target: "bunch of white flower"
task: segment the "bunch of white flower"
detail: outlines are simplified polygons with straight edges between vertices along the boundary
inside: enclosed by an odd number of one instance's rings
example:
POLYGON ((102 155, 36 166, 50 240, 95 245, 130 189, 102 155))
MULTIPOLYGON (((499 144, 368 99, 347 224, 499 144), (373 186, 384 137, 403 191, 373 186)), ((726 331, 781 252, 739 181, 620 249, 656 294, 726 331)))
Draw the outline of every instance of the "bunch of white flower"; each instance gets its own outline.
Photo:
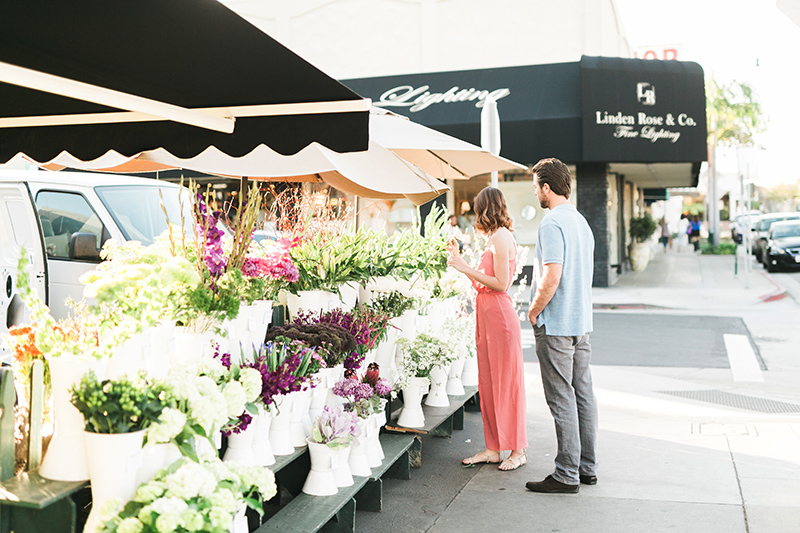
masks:
POLYGON ((242 385, 245 393, 246 400, 248 403, 257 401, 261 396, 263 383, 262 382, 262 375, 258 370, 248 367, 240 369, 239 381, 242 385))
POLYGON ((446 364, 454 359, 455 355, 450 345, 437 338, 424 333, 416 336, 413 342, 406 338, 398 339, 397 344, 401 352, 401 358, 398 362, 398 375, 395 388, 401 389, 407 386, 412 377, 429 377, 432 369, 437 366, 446 364))
POLYGON ((228 421, 228 406, 226 398, 213 379, 207 376, 200 376, 196 374, 197 367, 190 364, 171 368, 167 377, 167 384, 172 387, 173 392, 178 400, 181 408, 188 418, 201 426, 208 436, 212 434, 223 426, 228 421))
POLYGON ((178 409, 174 408, 165 408, 160 415, 158 422, 151 424, 147 429, 146 437, 148 443, 165 443, 169 442, 183 431, 187 421, 186 415, 178 409))

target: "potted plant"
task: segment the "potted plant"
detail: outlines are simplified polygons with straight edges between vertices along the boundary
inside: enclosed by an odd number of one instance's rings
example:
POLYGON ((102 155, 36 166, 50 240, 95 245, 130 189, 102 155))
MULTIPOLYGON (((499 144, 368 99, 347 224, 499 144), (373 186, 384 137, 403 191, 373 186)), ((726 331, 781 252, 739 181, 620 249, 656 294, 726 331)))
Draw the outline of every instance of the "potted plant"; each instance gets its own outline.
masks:
MULTIPOLYGON (((334 407, 325 406, 320 415, 316 417, 311 427, 311 435, 308 439, 311 467, 307 478, 303 486, 302 491, 307 494, 321 496, 336 494, 339 488, 333 466, 344 467, 347 463, 342 464, 340 451, 347 449, 351 446, 354 437, 360 433, 357 415, 338 406, 334 407)), ((352 475, 350 475, 350 484, 352 484, 352 475)))
POLYGON ((643 271, 649 262, 650 258, 650 248, 645 243, 654 233, 658 226, 648 211, 643 216, 639 217, 631 218, 629 232, 633 241, 630 246, 630 256, 632 268, 636 271, 643 271))
MULTIPOLYGON (((403 407, 397 424, 407 427, 415 428, 424 426, 424 415, 422 411, 421 402, 423 395, 428 392, 431 379, 431 373, 436 367, 444 364, 452 358, 451 348, 438 338, 423 333, 416 336, 413 341, 403 338, 399 339, 398 343, 402 356, 398 364, 398 381, 395 385, 403 391, 403 407)), ((441 386, 446 385, 443 380, 441 386)))
POLYGON ((139 470, 131 458, 141 454, 146 429, 152 424, 157 422, 165 408, 175 406, 176 402, 169 389, 163 382, 148 380, 143 373, 133 378, 123 377, 116 380, 99 380, 91 370, 81 380, 71 388, 72 402, 84 417, 86 434, 86 454, 88 458, 93 504, 86 526, 86 531, 94 531, 100 523, 100 510, 110 500, 128 501, 133 495, 139 470))

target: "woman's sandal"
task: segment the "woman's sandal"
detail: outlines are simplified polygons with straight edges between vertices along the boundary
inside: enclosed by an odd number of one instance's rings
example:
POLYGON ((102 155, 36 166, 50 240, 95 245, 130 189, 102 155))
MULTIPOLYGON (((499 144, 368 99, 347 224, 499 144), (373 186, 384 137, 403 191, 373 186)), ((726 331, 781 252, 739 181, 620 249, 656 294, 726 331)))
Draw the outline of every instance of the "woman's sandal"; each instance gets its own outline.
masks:
POLYGON ((461 463, 463 468, 471 468, 476 465, 485 463, 492 464, 496 464, 500 463, 500 453, 492 454, 486 453, 485 451, 477 454, 469 458, 463 459, 461 463), (488 460, 494 455, 498 456, 496 461, 488 460))
POLYGON ((499 470, 504 471, 510 471, 515 470, 520 467, 527 463, 527 454, 525 450, 521 453, 512 452, 506 459, 502 461, 498 467, 499 470))

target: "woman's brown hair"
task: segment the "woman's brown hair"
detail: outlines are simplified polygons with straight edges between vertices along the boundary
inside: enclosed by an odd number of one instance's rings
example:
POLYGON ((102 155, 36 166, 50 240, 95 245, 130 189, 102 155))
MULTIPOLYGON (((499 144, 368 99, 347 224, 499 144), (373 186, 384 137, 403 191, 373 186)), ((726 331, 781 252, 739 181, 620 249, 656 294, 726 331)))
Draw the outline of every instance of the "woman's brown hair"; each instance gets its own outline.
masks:
POLYGON ((474 224, 477 229, 485 233, 491 233, 501 227, 506 228, 510 231, 513 231, 511 217, 509 216, 506 201, 504 195, 498 188, 490 187, 485 187, 477 196, 474 201, 473 206, 476 216, 474 224))

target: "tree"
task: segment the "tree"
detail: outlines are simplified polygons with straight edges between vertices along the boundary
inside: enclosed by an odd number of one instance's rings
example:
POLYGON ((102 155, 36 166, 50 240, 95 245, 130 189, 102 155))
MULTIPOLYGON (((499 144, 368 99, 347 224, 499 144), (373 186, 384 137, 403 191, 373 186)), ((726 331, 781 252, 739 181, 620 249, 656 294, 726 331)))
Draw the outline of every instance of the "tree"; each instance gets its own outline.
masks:
POLYGON ((708 135, 707 143, 708 147, 709 174, 711 178, 709 215, 711 224, 712 242, 715 246, 719 244, 719 212, 716 207, 717 198, 715 154, 717 146, 755 146, 755 136, 765 131, 767 118, 763 114, 753 88, 749 83, 733 81, 725 85, 719 85, 712 75, 706 82, 706 104, 708 135))

